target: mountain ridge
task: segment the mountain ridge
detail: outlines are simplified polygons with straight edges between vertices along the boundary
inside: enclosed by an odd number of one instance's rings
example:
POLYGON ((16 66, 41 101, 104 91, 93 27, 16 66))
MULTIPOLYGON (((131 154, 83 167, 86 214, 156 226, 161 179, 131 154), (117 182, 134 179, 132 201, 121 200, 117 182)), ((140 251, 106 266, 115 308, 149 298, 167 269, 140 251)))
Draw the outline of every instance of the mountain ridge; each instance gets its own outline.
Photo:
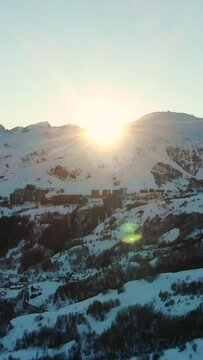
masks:
POLYGON ((104 189, 117 189, 123 186, 131 192, 144 188, 152 188, 163 187, 167 189, 173 189, 189 183, 193 175, 200 181, 203 177, 203 121, 190 115, 164 112, 156 112, 148 115, 133 123, 124 131, 117 143, 104 147, 90 140, 85 134, 85 130, 76 125, 52 126, 46 122, 42 122, 28 126, 24 128, 17 127, 9 131, 1 131, 0 154, 0 194, 5 195, 10 193, 17 187, 22 187, 33 182, 43 187, 63 188, 67 193, 82 193, 89 194, 93 188, 104 189), (65 170, 65 173, 75 174, 76 178, 60 177, 55 170, 58 165, 65 170), (182 175, 173 177, 175 173, 182 175), (162 171, 159 164, 163 164, 162 171))
MULTIPOLYGON (((141 122, 152 119, 157 119, 161 118, 163 120, 175 120, 180 121, 182 117, 186 118, 183 120, 186 120, 203 121, 203 118, 196 116, 192 114, 188 114, 183 112, 163 111, 156 111, 144 115, 131 122, 124 123, 123 126, 132 124, 136 124, 137 122, 141 122)), ((4 125, 0 124, 0 130, 13 131, 16 129, 20 128, 24 129, 28 128, 43 127, 60 128, 71 127, 77 127, 81 129, 85 129, 85 127, 80 127, 80 125, 73 123, 66 123, 62 125, 52 125, 47 121, 37 121, 33 123, 25 126, 23 126, 19 125, 10 129, 7 129, 4 125)))

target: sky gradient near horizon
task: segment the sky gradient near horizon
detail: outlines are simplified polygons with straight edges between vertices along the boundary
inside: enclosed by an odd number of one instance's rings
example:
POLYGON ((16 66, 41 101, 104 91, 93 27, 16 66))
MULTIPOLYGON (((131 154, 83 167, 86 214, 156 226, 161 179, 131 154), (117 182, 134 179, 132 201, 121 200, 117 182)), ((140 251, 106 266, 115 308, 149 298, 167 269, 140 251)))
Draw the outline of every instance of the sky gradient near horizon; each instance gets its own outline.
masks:
POLYGON ((1 46, 0 59, 0 123, 7 128, 49 120, 50 125, 61 125, 74 122, 82 126, 88 126, 88 121, 113 121, 122 123, 134 120, 147 113, 155 111, 171 111, 184 112, 203 117, 202 95, 203 91, 203 44, 201 39, 203 32, 203 0, 101 0, 0 0, 0 42, 1 46))

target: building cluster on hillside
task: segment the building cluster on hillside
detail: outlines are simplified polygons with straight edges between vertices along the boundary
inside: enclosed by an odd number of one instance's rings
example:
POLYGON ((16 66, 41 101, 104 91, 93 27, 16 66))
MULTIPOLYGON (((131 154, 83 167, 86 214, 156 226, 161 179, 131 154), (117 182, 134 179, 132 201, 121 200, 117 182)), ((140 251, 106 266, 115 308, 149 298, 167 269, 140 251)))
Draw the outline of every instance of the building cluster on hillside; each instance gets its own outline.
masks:
POLYGON ((0 196, 0 206, 4 206, 2 207, 8 206, 9 202, 8 197, 2 196, 0 196))
POLYGON ((137 197, 144 197, 149 199, 156 198, 164 198, 167 194, 167 192, 163 189, 156 189, 151 188, 147 189, 140 189, 140 190, 137 194, 136 192, 137 197))
POLYGON ((10 194, 10 205, 19 205, 23 204, 27 202, 32 203, 39 203, 42 205, 55 205, 76 204, 84 204, 88 201, 87 200, 84 196, 76 194, 60 194, 54 195, 50 197, 46 197, 46 195, 49 191, 49 189, 45 189, 37 188, 33 185, 25 185, 27 186, 23 189, 16 189, 14 192, 10 194))
MULTIPOLYGON (((45 195, 49 192, 49 189, 45 189, 37 188, 33 185, 26 185, 25 189, 17 189, 12 193, 10 195, 10 205, 19 205, 23 204, 27 202, 32 203, 39 203, 42 205, 54 205, 83 204, 87 204, 87 196, 80 194, 68 194, 62 193, 49 197, 45 195)), ((124 194, 124 189, 116 189, 112 190, 106 189, 101 190, 96 189, 92 189, 90 196, 94 198, 103 197, 116 196, 120 196, 124 194)))
POLYGON ((37 188, 33 185, 29 185, 29 184, 23 189, 17 189, 12 193, 10 195, 10 204, 13 205, 17 205, 22 204, 26 202, 34 202, 41 203, 45 198, 45 196, 48 191, 48 189, 45 189, 37 188))
POLYGON ((13 290, 20 290, 27 286, 28 282, 28 278, 24 276, 20 276, 13 274, 9 274, 9 277, 4 277, 2 273, 0 273, 0 296, 2 296, 6 295, 8 289, 13 290))
MULTIPOLYGON (((167 195, 172 192, 169 190, 168 192, 163 189, 143 188, 145 189, 141 189, 133 194, 137 197, 154 198, 159 198, 163 197, 167 195)), ((118 189, 114 189, 112 190, 106 189, 101 190, 95 189, 91 190, 91 197, 97 198, 100 197, 120 196, 126 195, 126 189, 122 188, 118 189)))
MULTIPOLYGON (((62 192, 57 194, 49 197, 47 195, 51 189, 46 189, 38 188, 33 185, 28 185, 23 189, 16 189, 14 192, 10 194, 10 205, 20 205, 26 203, 26 202, 44 205, 57 205, 82 204, 86 204, 89 196, 92 198, 97 198, 110 199, 121 198, 125 195, 131 195, 126 192, 126 188, 114 189, 113 190, 107 189, 101 189, 103 190, 96 189, 92 189, 90 195, 74 194, 66 194, 62 192)), ((170 190, 159 189, 149 188, 143 188, 136 192, 130 194, 136 199, 141 198, 150 199, 157 198, 161 199, 165 199, 176 196, 174 192, 170 190)), ((5 203, 5 207, 9 205, 5 203)))
POLYGON ((92 189, 91 192, 91 197, 97 198, 98 197, 107 197, 112 195, 116 196, 120 196, 124 195, 125 192, 123 188, 119 188, 121 189, 112 189, 114 190, 106 189, 102 189, 101 191, 98 189, 92 189))

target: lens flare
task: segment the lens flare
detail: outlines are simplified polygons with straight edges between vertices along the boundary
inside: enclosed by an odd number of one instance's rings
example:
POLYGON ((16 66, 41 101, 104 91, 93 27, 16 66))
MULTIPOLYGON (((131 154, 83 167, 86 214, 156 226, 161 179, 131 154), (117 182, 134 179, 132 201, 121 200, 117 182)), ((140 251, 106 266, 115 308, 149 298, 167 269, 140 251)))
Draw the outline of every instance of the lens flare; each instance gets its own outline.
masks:
POLYGON ((138 228, 137 224, 129 222, 122 224, 120 228, 124 233, 126 233, 130 234, 135 232, 138 228))
POLYGON ((140 241, 138 240, 141 240, 142 236, 141 232, 140 234, 131 234, 126 236, 121 240, 125 243, 130 244, 140 241))
POLYGON ((142 234, 139 227, 136 223, 132 222, 126 222, 120 226, 120 230, 125 234, 122 238, 122 242, 127 243, 125 244, 130 244, 135 243, 142 239, 142 234))

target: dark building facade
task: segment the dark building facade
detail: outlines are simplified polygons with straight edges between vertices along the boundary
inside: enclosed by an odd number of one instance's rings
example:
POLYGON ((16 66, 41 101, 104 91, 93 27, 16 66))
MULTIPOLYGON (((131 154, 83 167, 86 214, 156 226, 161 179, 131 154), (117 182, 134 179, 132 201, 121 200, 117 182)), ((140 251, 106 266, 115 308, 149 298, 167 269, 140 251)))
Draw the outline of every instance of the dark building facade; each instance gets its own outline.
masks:
POLYGON ((17 189, 12 193, 10 195, 10 203, 11 205, 15 205, 22 204, 26 202, 41 202, 45 199, 45 195, 47 192, 47 190, 43 189, 35 188, 35 186, 33 185, 27 185, 26 188, 22 189, 17 189))
POLYGON ((100 196, 100 190, 96 189, 92 189, 91 192, 91 197, 95 197, 95 198, 100 196))
POLYGON ((71 195, 67 194, 61 194, 53 196, 49 199, 48 198, 48 202, 54 205, 79 204, 86 204, 87 202, 87 198, 81 195, 75 194, 71 195))
POLYGON ((107 189, 103 189, 102 192, 102 196, 109 196, 111 194, 111 190, 107 189))

